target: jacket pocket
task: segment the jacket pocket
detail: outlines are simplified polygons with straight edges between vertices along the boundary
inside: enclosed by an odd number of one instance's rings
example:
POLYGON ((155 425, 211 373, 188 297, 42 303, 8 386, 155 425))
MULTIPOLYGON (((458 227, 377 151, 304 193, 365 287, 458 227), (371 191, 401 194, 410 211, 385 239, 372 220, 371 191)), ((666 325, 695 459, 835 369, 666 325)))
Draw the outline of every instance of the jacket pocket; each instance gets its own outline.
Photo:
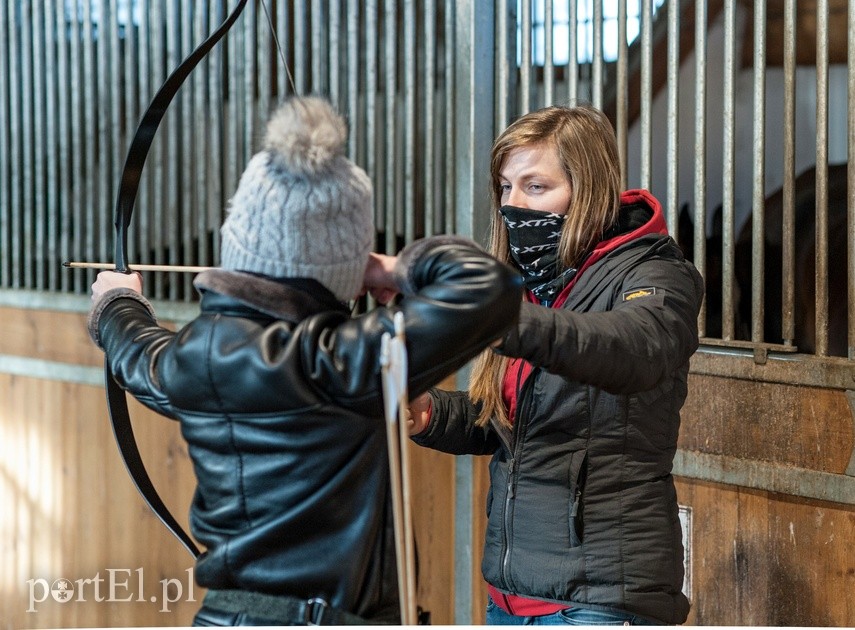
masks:
POLYGON ((573 452, 570 459, 569 478, 570 500, 569 504, 568 523, 570 542, 571 547, 578 547, 583 543, 584 537, 584 490, 587 471, 587 450, 573 452))

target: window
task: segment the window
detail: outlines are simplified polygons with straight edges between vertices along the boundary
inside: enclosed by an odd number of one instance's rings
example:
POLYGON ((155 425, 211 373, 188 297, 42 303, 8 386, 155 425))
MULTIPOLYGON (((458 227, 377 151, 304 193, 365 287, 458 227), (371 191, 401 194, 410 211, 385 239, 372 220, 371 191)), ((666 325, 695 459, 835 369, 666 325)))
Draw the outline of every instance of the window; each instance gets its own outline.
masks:
MULTIPOLYGON (((618 0, 577 0, 575 25, 577 36, 577 62, 582 63, 591 63, 593 56, 594 1, 602 1, 603 56, 606 62, 612 62, 617 59, 618 49, 618 18, 619 4, 618 0)), ((569 50, 570 18, 570 2, 559 0, 553 3, 552 27, 553 31, 553 64, 558 65, 567 65, 570 60, 569 50)), ((534 65, 545 65, 545 33, 546 13, 545 0, 532 0, 532 53, 534 65)), ((639 36, 641 20, 641 0, 627 0, 627 42, 631 43, 639 36)), ((518 21, 517 58, 521 63, 521 25, 518 21)), ((652 0, 654 16, 666 0, 652 0)), ((521 15, 521 0, 517 2, 517 15, 521 15)))

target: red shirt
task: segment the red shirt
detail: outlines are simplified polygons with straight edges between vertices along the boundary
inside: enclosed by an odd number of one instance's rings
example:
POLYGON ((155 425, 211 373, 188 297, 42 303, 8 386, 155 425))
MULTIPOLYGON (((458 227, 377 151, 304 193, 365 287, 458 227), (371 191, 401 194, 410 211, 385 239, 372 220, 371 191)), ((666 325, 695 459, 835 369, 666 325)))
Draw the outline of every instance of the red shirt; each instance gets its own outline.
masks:
POLYGON ((559 604, 526 598, 521 596, 502 593, 489 584, 487 584, 489 594, 493 602, 503 610, 509 614, 519 616, 540 616, 552 614, 569 607, 564 604, 559 604))

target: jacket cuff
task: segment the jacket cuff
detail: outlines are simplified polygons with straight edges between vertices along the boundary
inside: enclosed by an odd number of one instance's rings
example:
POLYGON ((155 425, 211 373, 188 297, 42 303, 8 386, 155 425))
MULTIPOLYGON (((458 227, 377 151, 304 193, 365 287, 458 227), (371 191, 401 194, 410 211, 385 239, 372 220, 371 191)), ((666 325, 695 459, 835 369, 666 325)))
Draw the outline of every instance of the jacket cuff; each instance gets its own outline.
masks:
POLYGON ((520 305, 519 315, 517 320, 508 330, 498 345, 492 347, 493 352, 502 356, 519 357, 521 337, 521 330, 532 322, 540 311, 540 306, 533 304, 529 302, 523 301, 520 305))
POLYGON ((100 337, 99 325, 101 316, 110 304, 116 300, 125 298, 137 301, 145 307, 152 317, 156 319, 155 313, 153 308, 149 301, 141 294, 135 290, 124 287, 117 287, 104 292, 92 306, 88 316, 87 325, 89 334, 95 344, 103 350, 100 337))
POLYGON ((402 294, 407 295, 415 294, 418 290, 413 278, 413 272, 420 258, 432 249, 445 245, 473 248, 483 252, 483 249, 473 240, 463 237, 451 235, 440 235, 417 240, 407 246, 399 253, 394 271, 395 280, 402 294))
POLYGON ((416 434, 410 436, 410 440, 415 440, 421 436, 426 436, 429 431, 433 417, 433 397, 429 395, 429 406, 427 411, 428 419, 424 429, 420 432, 416 434))

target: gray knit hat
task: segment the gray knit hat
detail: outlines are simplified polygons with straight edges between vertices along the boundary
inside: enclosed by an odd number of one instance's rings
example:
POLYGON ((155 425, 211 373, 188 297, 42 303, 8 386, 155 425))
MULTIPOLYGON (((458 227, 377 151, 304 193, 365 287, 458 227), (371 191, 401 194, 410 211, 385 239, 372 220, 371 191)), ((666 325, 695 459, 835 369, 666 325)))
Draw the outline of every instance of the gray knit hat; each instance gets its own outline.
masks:
POLYGON ((348 127, 326 100, 316 97, 291 97, 279 107, 268 123, 263 150, 253 156, 242 176, 221 230, 221 268, 261 273, 269 276, 313 278, 322 283, 342 301, 353 299, 360 291, 374 236, 371 182, 366 173, 343 155, 348 127))

